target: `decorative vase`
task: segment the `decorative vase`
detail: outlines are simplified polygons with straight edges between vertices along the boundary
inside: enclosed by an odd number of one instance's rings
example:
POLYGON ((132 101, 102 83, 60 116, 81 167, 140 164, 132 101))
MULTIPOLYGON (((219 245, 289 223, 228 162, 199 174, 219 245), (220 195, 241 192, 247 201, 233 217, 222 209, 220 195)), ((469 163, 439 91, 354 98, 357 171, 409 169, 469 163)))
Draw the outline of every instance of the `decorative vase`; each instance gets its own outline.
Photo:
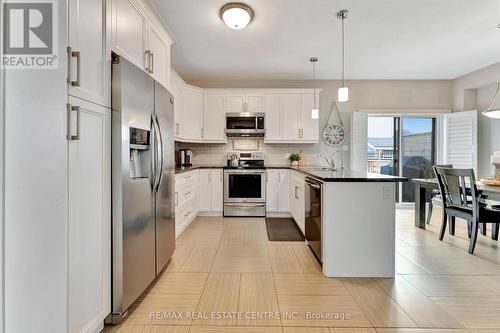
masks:
POLYGON ((295 167, 298 166, 299 166, 299 161, 293 161, 292 160, 291 165, 295 167))

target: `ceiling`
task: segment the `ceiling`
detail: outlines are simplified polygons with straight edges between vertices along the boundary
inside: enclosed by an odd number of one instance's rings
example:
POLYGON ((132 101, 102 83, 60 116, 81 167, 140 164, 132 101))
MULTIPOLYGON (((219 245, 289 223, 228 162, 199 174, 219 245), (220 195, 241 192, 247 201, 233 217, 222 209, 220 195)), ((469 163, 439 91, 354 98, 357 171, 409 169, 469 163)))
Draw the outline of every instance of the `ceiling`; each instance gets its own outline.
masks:
POLYGON ((500 0, 276 0, 242 0, 255 11, 255 18, 246 29, 239 31, 229 30, 219 18, 219 9, 230 0, 151 0, 167 24, 177 40, 172 49, 172 62, 174 67, 183 78, 188 81, 213 80, 286 80, 307 79, 311 77, 312 68, 308 60, 312 55, 321 58, 317 65, 318 79, 338 79, 340 75, 340 55, 341 25, 335 14, 339 9, 349 9, 350 15, 346 22, 346 79, 451 79, 500 61, 500 0))

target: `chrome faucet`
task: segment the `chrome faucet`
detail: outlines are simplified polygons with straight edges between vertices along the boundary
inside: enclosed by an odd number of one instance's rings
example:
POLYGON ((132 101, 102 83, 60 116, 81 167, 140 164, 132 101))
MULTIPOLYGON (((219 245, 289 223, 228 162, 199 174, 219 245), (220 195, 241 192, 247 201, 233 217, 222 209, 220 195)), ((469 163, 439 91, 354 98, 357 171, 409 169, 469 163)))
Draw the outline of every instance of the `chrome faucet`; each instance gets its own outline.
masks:
POLYGON ((333 170, 336 170, 335 155, 338 153, 340 153, 341 159, 341 169, 343 172, 345 168, 344 163, 344 157, 342 152, 340 151, 335 151, 329 155, 324 157, 326 161, 333 170))

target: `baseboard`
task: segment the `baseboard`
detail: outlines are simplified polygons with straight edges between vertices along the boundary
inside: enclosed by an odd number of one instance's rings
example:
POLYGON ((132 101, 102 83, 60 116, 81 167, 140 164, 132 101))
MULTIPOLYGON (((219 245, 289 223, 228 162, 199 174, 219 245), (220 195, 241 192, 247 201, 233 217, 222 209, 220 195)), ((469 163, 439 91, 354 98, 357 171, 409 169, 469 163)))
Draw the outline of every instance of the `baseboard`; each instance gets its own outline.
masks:
POLYGON ((267 212, 266 215, 266 217, 273 218, 287 218, 292 217, 291 213, 289 212, 267 212))
POLYGON ((223 213, 222 211, 217 211, 213 212, 200 212, 199 211, 198 216, 213 217, 222 217, 223 213))

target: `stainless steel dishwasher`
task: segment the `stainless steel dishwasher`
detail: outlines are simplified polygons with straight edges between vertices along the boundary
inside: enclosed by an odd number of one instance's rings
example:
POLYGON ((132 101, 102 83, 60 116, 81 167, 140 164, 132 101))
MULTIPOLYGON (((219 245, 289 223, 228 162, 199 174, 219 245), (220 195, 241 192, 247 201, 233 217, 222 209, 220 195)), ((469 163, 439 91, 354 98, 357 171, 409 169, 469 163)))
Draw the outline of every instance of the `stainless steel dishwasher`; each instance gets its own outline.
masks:
POLYGON ((321 202, 322 192, 322 183, 315 179, 306 176, 305 185, 306 183, 305 194, 305 237, 309 245, 317 259, 322 263, 322 246, 321 242, 322 228, 322 206, 321 202))

